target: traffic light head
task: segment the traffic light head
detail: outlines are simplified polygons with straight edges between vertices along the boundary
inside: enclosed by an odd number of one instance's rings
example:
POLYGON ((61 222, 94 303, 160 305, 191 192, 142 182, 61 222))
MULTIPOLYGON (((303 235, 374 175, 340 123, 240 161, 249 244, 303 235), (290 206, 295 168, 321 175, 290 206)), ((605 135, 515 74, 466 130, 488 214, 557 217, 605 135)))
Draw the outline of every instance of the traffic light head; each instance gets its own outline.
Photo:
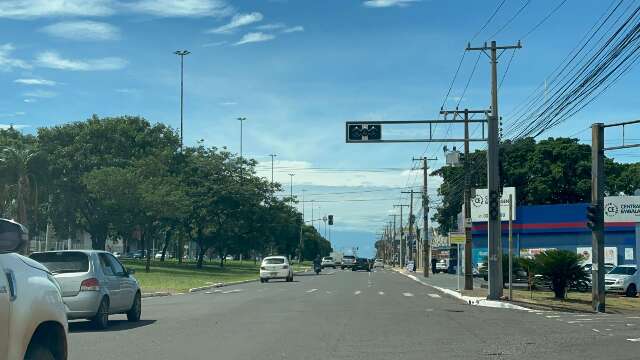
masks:
POLYGON ((597 205, 589 205, 587 208, 587 226, 592 230, 596 228, 600 223, 600 212, 601 214, 600 207, 597 205))
POLYGON ((333 215, 328 215, 328 223, 329 225, 333 225, 333 215))

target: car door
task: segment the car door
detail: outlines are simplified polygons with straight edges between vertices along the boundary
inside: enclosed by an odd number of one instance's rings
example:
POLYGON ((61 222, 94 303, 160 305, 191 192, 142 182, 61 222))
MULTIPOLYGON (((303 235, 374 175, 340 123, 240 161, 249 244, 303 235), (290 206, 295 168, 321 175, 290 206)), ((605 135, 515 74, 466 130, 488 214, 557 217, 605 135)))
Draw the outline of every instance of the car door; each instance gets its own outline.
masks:
POLYGON ((109 293, 110 305, 110 312, 119 312, 123 305, 123 301, 121 293, 120 277, 117 277, 108 253, 98 253, 99 264, 103 274, 103 279, 101 279, 101 285, 106 287, 109 293))
POLYGON ((114 256, 110 254, 106 254, 110 261, 115 274, 118 279, 120 288, 120 296, 122 301, 118 310, 120 311, 129 310, 133 303, 133 299, 135 295, 136 287, 136 282, 131 278, 127 274, 124 267, 114 256))
POLYGON ((11 313, 10 312, 10 291, 7 278, 3 264, 2 255, 0 255, 0 358, 5 359, 9 355, 7 354, 9 343, 9 325, 11 313))

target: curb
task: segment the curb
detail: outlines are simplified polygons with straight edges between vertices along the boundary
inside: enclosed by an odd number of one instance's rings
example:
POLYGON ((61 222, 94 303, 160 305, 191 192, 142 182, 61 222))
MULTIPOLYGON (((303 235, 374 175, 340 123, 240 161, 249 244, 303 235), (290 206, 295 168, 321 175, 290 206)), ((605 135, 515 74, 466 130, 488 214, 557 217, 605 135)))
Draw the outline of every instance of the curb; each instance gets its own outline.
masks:
POLYGON ((432 288, 457 299, 461 300, 470 305, 488 307, 495 308, 510 309, 528 311, 535 311, 532 309, 506 302, 493 300, 488 300, 482 297, 476 297, 464 296, 456 291, 449 289, 436 286, 425 282, 419 279, 414 275, 408 274, 400 270, 392 269, 392 270, 421 284, 432 288))
POLYGON ((143 293, 141 296, 141 298, 149 298, 158 297, 171 296, 172 294, 168 292, 154 292, 152 293, 143 293))

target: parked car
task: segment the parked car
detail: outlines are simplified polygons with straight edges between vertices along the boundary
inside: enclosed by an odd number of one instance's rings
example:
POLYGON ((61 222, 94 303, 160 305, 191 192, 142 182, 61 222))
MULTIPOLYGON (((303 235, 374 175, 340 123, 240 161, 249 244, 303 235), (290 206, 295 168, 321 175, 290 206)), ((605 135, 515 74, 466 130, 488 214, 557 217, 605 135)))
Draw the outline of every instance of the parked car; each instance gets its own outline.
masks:
POLYGON ((371 265, 368 259, 364 258, 357 258, 355 262, 351 267, 351 271, 365 270, 368 272, 372 271, 371 270, 371 265))
POLYGON ((341 269, 343 270, 346 268, 350 268, 354 265, 356 261, 356 257, 352 255, 344 255, 342 258, 341 269))
POLYGON ((614 268, 605 275, 605 291, 610 292, 623 293, 629 297, 636 297, 640 283, 640 274, 637 270, 636 265, 621 265, 614 268))
POLYGON ((436 264, 436 273, 440 273, 441 272, 445 273, 448 272, 448 265, 446 261, 447 260, 439 260, 436 264))
POLYGON ((131 254, 131 258, 134 259, 145 259, 146 257, 146 250, 136 250, 131 254))
POLYGON ((332 257, 328 256, 322 258, 321 265, 322 269, 329 267, 335 269, 336 267, 335 263, 332 257))
POLYGON ((108 328, 108 318, 110 314, 126 313, 128 321, 137 322, 141 317, 141 291, 137 281, 132 275, 134 270, 128 270, 111 254, 105 251, 87 250, 68 250, 66 251, 53 251, 32 253, 30 257, 46 266, 51 272, 61 287, 63 300, 67 307, 67 318, 72 319, 84 318, 92 320, 96 328, 103 329, 108 328))
POLYGON ((263 283, 267 282, 272 279, 284 279, 288 282, 293 282, 293 270, 286 256, 272 256, 264 258, 261 264, 260 271, 260 281, 263 283))
POLYGON ((27 230, 24 226, 10 220, 0 219, 0 279, 0 359, 19 360, 33 360, 48 359, 63 360, 67 359, 67 347, 68 327, 66 313, 59 286, 49 271, 42 265, 17 253, 26 243, 27 230))
POLYGON ((384 268, 384 263, 382 259, 375 259, 374 263, 373 264, 373 268, 384 268))
POLYGON ((234 257, 231 255, 227 255, 225 258, 225 260, 230 261, 234 260, 234 257))
MULTIPOLYGON (((611 271, 616 265, 615 265, 611 263, 605 263, 604 266, 605 270, 605 274, 611 271)), ((592 263, 588 263, 583 266, 583 268, 584 270, 590 274, 591 274, 592 270, 592 263)))

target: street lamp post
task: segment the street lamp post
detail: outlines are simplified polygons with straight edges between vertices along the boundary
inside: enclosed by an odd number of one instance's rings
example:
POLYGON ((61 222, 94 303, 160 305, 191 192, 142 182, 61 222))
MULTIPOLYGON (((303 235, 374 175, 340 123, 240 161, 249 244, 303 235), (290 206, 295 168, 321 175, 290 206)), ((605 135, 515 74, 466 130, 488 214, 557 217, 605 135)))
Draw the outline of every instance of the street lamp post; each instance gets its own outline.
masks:
MULTIPOLYGON (((242 162, 243 158, 243 122, 248 119, 245 118, 247 117, 238 117, 237 120, 240 121, 240 159, 242 162)), ((242 183, 243 173, 243 169, 244 167, 242 163, 240 165, 240 177, 242 183)))
POLYGON ((268 155, 271 157, 271 183, 273 186, 274 180, 274 158, 278 155, 276 154, 272 154, 268 155))
POLYGON ((183 103, 184 105, 183 98, 184 100, 183 91, 183 72, 184 56, 185 56, 191 53, 186 50, 178 50, 173 53, 180 56, 180 71, 181 69, 180 76, 180 146, 182 151, 183 145, 183 103))

